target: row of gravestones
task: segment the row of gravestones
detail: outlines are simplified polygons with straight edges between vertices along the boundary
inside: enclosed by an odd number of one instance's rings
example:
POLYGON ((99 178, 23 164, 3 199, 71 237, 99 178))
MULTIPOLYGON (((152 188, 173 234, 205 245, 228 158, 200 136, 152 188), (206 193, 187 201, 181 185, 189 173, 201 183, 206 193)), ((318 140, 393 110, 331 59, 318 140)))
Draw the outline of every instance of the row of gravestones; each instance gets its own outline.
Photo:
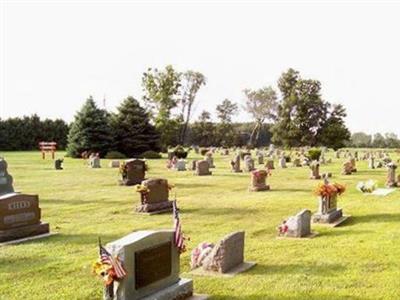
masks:
MULTIPOLYGON (((180 251, 175 245, 173 230, 156 230, 154 231, 140 231, 132 233, 120 239, 107 244, 106 248, 113 257, 117 257, 126 269, 127 275, 121 280, 115 282, 112 287, 112 294, 105 288, 104 300, 115 300, 158 299, 162 300, 207 299, 206 295, 194 295, 193 279, 180 278, 180 251)), ((227 235, 216 244, 210 244, 210 251, 202 254, 201 259, 193 268, 190 274, 204 276, 233 276, 254 266, 255 262, 244 262, 245 231, 238 231, 227 235)))
POLYGON ((29 195, 15 192, 13 186, 13 178, 8 172, 8 167, 7 163, 4 159, 0 158, 0 243, 8 242, 20 239, 49 234, 50 230, 49 224, 41 221, 41 210, 39 206, 39 199, 38 195, 29 195))

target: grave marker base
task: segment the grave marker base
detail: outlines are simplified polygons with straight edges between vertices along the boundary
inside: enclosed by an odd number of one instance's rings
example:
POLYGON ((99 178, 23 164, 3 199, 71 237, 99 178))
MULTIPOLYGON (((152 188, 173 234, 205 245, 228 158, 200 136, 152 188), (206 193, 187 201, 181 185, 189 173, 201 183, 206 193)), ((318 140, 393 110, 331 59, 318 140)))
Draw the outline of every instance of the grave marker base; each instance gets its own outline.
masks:
POLYGON ((266 191, 270 190, 270 186, 268 185, 264 186, 266 187, 249 187, 249 191, 254 192, 262 191, 266 191))
POLYGON ((162 300, 172 300, 177 299, 182 300, 187 299, 206 299, 209 297, 197 298, 200 296, 193 295, 193 280, 189 279, 181 278, 178 282, 146 297, 142 298, 142 300, 155 300, 153 299, 162 300))
POLYGON ((314 222, 313 220, 313 224, 316 224, 331 227, 336 227, 343 223, 352 216, 350 215, 343 215, 343 216, 334 221, 330 223, 322 223, 314 222))
POLYGON ((12 241, 25 238, 41 235, 50 233, 49 232, 49 224, 47 223, 38 223, 40 224, 36 224, 24 226, 6 230, 0 230, 0 242, 5 242, 12 241))
POLYGON ((165 209, 159 210, 148 212, 142 212, 136 211, 133 213, 140 215, 153 215, 167 213, 171 212, 174 210, 171 208, 167 208, 165 209))
POLYGON ((0 247, 2 246, 19 244, 22 243, 31 241, 36 240, 43 239, 54 235, 58 235, 58 232, 53 232, 49 233, 33 236, 28 237, 10 241, 0 243, 0 247))
POLYGON ((320 234, 317 232, 313 232, 307 236, 301 237, 282 236, 275 237, 278 239, 283 240, 289 239, 290 240, 294 239, 301 240, 308 240, 314 238, 320 234))
POLYGON ((250 269, 256 265, 256 262, 244 262, 236 266, 227 272, 226 273, 222 273, 213 271, 209 271, 205 270, 201 267, 195 269, 188 273, 190 274, 200 276, 222 277, 233 277, 238 274, 246 271, 250 269))

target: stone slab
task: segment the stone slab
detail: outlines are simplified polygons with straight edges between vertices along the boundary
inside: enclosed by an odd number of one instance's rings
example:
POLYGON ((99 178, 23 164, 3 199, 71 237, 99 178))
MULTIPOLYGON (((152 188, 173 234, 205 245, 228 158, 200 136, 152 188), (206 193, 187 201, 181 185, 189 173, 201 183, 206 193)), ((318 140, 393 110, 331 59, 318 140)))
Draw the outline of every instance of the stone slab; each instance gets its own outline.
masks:
POLYGON ((320 234, 317 232, 313 232, 309 235, 304 237, 296 237, 282 236, 278 236, 277 239, 282 240, 308 240, 314 238, 320 234))
POLYGON ((330 227, 336 227, 343 223, 344 222, 352 216, 350 215, 345 215, 331 223, 321 223, 313 222, 313 224, 325 226, 330 227))
POLYGON ((47 223, 38 223, 40 224, 29 225, 6 230, 1 230, 0 233, 0 242, 5 242, 30 237, 49 233, 49 224, 47 223))
POLYGON ((227 272, 225 273, 221 273, 213 271, 207 271, 200 267, 189 272, 189 274, 194 275, 200 276, 221 277, 233 277, 238 274, 246 271, 250 269, 256 265, 256 262, 244 262, 239 265, 233 268, 227 272))
POLYGON ((58 234, 58 232, 51 232, 43 234, 34 236, 32 236, 15 240, 0 243, 0 248, 1 246, 12 245, 22 243, 30 241, 35 240, 46 238, 58 234))
POLYGON ((190 299, 189 297, 194 297, 192 296, 193 290, 193 281, 194 280, 190 279, 181 278, 178 282, 163 289, 157 292, 147 296, 143 298, 140 299, 143 300, 156 300, 154 299, 160 300, 183 299, 190 299), (187 297, 182 297, 187 293, 191 294, 189 295, 191 296, 187 297))
POLYGON ((166 208, 168 209, 157 210, 159 211, 143 212, 139 212, 135 211, 134 214, 141 215, 154 215, 166 213, 171 212, 174 210, 171 208, 166 208))

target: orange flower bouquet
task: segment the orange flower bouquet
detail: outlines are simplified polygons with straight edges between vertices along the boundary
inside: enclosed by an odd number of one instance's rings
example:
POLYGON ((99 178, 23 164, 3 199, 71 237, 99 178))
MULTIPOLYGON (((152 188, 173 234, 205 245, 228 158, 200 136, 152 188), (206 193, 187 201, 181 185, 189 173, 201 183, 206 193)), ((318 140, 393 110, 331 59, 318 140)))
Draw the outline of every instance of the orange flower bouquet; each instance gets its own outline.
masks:
POLYGON ((328 183, 320 183, 316 188, 314 192, 316 195, 324 198, 327 197, 331 197, 336 194, 339 195, 343 194, 345 190, 345 186, 341 184, 337 183, 332 183, 334 184, 328 183))

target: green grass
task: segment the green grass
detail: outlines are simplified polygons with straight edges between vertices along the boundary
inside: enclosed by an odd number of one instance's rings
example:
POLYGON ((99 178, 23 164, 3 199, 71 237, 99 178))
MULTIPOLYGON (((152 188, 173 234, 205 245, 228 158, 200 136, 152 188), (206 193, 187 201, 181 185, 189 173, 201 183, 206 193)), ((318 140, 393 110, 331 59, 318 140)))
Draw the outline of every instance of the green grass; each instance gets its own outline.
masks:
MULTIPOLYGON (((313 240, 277 240, 275 227, 285 218, 304 208, 316 211, 317 201, 312 192, 318 181, 308 179, 309 168, 276 169, 268 180, 272 190, 268 192, 249 193, 247 189, 250 179, 250 174, 232 174, 229 169, 229 158, 215 154, 215 168, 212 176, 196 177, 191 171, 183 172, 168 171, 165 166, 165 159, 149 161, 148 177, 163 177, 175 184, 184 231, 190 238, 188 245, 189 251, 181 256, 181 273, 189 271, 189 260, 190 250, 203 240, 215 242, 227 233, 238 230, 246 230, 245 259, 257 262, 257 266, 250 271, 229 279, 193 277, 196 292, 212 295, 212 299, 276 299, 280 300, 297 299, 400 299, 400 226, 400 207, 399 190, 386 197, 364 196, 355 189, 356 182, 374 178, 383 187, 386 175, 386 169, 368 170, 366 161, 357 162, 358 173, 348 176, 340 175, 342 159, 323 166, 321 171, 331 171, 334 175, 333 180, 347 184, 347 190, 338 202, 346 214, 353 215, 351 220, 337 228, 313 227, 321 234, 313 240)), ((0 300, 41 299, 101 299, 103 283, 91 274, 91 263, 98 257, 97 239, 100 235, 104 243, 117 239, 135 230, 172 228, 171 215, 141 216, 132 213, 140 198, 131 187, 117 186, 118 170, 108 168, 108 161, 102 160, 102 169, 88 169, 83 161, 66 158, 63 171, 54 171, 51 159, 42 160, 39 152, 12 152, 3 154, 9 163, 9 171, 14 176, 16 190, 30 194, 39 194, 43 220, 49 222, 53 231, 60 232, 57 236, 12 246, 0 247, 0 300)))

